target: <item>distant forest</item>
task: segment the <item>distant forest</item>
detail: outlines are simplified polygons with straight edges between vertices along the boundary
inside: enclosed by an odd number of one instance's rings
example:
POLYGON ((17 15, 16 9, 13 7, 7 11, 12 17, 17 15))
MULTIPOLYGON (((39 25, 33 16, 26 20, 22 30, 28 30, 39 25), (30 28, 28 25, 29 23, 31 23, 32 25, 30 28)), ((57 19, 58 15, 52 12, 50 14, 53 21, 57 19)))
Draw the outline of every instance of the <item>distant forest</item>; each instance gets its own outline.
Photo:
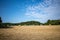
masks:
POLYGON ((49 20, 45 23, 41 23, 37 21, 30 21, 18 23, 2 23, 1 16, 0 18, 0 27, 3 26, 3 27, 6 26, 10 26, 19 25, 23 26, 21 25, 60 25, 60 19, 58 20, 49 20))
POLYGON ((38 21, 29 21, 18 23, 1 23, 4 25, 22 25, 20 26, 25 25, 60 25, 60 20, 49 20, 45 23, 42 23, 38 21))

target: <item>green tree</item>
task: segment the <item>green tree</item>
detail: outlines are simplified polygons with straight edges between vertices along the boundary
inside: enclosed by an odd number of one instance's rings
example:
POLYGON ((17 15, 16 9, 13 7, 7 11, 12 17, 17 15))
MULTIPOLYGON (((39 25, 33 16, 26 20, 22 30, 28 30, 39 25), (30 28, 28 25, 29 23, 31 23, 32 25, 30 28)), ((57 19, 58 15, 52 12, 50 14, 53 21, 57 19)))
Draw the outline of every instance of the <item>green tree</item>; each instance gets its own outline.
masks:
POLYGON ((0 29, 2 26, 2 21, 0 16, 0 29))
POLYGON ((44 24, 50 25, 48 24, 55 25, 60 25, 60 20, 48 20, 47 23, 44 24))
POLYGON ((2 23, 2 20, 0 16, 0 23, 2 23))

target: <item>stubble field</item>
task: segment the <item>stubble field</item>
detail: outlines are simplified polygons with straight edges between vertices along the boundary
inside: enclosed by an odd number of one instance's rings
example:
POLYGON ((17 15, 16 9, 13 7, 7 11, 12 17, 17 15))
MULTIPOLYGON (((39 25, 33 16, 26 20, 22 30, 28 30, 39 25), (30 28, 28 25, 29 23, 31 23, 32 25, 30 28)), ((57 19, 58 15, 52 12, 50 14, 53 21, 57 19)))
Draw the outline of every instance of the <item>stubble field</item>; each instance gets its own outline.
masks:
POLYGON ((42 26, 15 26, 12 28, 0 28, 0 40, 60 40, 60 25, 54 25, 44 26, 40 25, 42 26))

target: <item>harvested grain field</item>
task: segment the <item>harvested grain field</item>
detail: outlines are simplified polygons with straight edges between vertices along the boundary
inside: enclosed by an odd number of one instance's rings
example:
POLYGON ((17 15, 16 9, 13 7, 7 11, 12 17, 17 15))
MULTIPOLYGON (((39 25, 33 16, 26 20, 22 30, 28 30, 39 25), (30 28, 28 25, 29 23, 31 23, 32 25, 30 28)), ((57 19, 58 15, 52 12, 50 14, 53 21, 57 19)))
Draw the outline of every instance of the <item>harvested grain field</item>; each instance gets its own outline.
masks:
POLYGON ((12 28, 0 28, 0 40, 60 40, 60 25, 56 25, 50 26, 52 25, 48 26, 15 26, 12 28))

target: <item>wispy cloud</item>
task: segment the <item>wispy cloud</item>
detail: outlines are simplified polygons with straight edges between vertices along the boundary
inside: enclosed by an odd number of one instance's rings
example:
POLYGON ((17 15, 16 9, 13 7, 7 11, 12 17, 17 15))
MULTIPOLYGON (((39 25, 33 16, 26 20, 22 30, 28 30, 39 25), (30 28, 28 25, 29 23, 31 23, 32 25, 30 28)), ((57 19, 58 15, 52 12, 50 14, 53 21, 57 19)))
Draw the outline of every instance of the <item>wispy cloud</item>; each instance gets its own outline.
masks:
POLYGON ((32 18, 36 18, 40 19, 40 18, 44 20, 47 19, 45 20, 52 19, 60 19, 59 16, 60 18, 60 10, 59 12, 60 8, 59 9, 60 5, 60 1, 58 0, 59 1, 55 0, 48 0, 50 1, 46 0, 44 1, 43 2, 36 5, 30 6, 29 6, 25 9, 27 10, 25 14, 27 16, 32 18))

